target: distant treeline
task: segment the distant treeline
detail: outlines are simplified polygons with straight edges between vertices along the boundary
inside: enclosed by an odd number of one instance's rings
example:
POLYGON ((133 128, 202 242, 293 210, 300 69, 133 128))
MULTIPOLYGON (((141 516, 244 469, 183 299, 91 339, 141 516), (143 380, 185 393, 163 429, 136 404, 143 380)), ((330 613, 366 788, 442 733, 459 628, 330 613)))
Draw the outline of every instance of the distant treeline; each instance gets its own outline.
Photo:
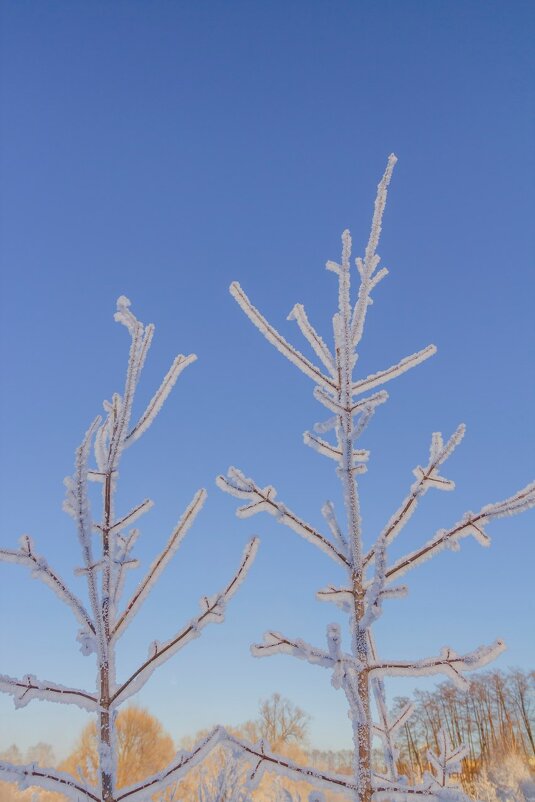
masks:
MULTIPOLYGON (((461 782, 468 790, 485 767, 498 761, 501 756, 515 754, 528 764, 535 768, 535 671, 515 670, 505 672, 496 670, 481 673, 471 679, 468 689, 464 692, 450 682, 441 683, 434 691, 416 691, 413 698, 396 698, 395 709, 401 709, 410 700, 414 705, 414 713, 400 732, 398 740, 399 757, 397 770, 411 781, 417 781, 429 767, 426 755, 428 749, 437 750, 439 730, 444 726, 454 744, 465 743, 470 752, 462 764, 461 782)), ((311 750, 309 754, 314 763, 341 772, 349 771, 351 756, 350 750, 331 751, 311 750)), ((382 771, 380 749, 374 749, 376 769, 382 771)))
MULTIPOLYGON (((481 673, 472 679, 467 690, 462 691, 450 682, 441 684, 432 692, 416 691, 414 695, 415 711, 403 729, 400 744, 399 770, 411 777, 417 776, 427 769, 426 753, 428 748, 437 749, 437 739, 441 726, 445 727, 453 743, 463 743, 469 748, 469 754, 463 762, 462 782, 470 781, 479 771, 482 765, 510 753, 520 754, 529 763, 535 761, 535 671, 511 670, 507 672, 494 670, 481 673)), ((403 705, 403 700, 396 699, 397 706, 403 705)))

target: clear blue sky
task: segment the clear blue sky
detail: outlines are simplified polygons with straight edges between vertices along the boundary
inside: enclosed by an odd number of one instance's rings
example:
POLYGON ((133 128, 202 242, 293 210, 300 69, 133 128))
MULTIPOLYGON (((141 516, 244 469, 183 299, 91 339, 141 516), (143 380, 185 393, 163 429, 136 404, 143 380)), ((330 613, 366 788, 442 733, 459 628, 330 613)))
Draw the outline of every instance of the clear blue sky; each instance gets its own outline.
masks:
MULTIPOLYGON (((380 252, 391 273, 376 293, 362 350, 361 369, 371 373, 434 341, 439 355, 389 386, 391 401, 379 411, 365 438, 373 459, 361 485, 367 538, 371 539, 405 495, 415 465, 426 459, 431 431, 451 432, 461 420, 469 426, 465 442, 443 472, 459 485, 456 494, 429 494, 399 546, 409 549, 468 510, 510 494, 532 478, 534 434, 533 211, 533 4, 528 2, 388 2, 162 2, 13 1, 2 4, 2 125, 1 544, 11 548, 26 531, 65 576, 79 563, 71 521, 61 511, 63 477, 71 471, 74 449, 103 400, 121 386, 128 336, 111 320, 117 295, 129 295, 140 318, 158 327, 139 402, 149 397, 175 353, 195 351, 200 360, 183 374, 168 404, 148 435, 124 458, 119 505, 151 496, 157 506, 143 521, 138 556, 149 562, 197 487, 209 488, 206 509, 124 641, 118 668, 122 675, 145 655, 149 640, 166 638, 196 611, 198 597, 222 587, 251 531, 263 538, 256 565, 220 627, 212 627, 156 674, 137 699, 158 715, 175 739, 216 722, 236 724, 255 715, 258 699, 278 689, 312 714, 312 740, 320 747, 343 747, 351 738, 342 695, 331 688, 327 671, 282 656, 261 661, 249 657, 248 646, 270 627, 323 644, 325 627, 338 613, 314 600, 316 589, 340 579, 335 564, 270 518, 234 519, 235 502, 215 489, 214 477, 232 462, 263 483, 274 483, 282 500, 318 526, 324 498, 340 498, 332 468, 302 444, 301 433, 322 416, 309 382, 263 341, 226 292, 230 281, 238 278, 257 306, 297 344, 300 334, 285 318, 294 303, 300 301, 327 337, 336 300, 334 278, 322 265, 338 256, 341 230, 351 228, 357 255, 365 245, 377 181, 392 150, 398 157, 380 252)), ((490 551, 465 540, 460 553, 448 552, 410 574, 411 597, 389 604, 378 630, 384 655, 408 659, 434 653, 445 643, 464 651, 501 636, 510 647, 497 665, 533 667, 533 514, 492 524, 490 551)), ((92 686, 95 666, 77 652, 75 623, 52 594, 15 566, 0 566, 2 672, 92 686)), ((6 696, 0 699, 0 747, 48 740, 64 755, 87 718, 82 712, 35 702, 18 713, 6 696)), ((391 682, 392 695, 408 692, 419 682, 391 682)))

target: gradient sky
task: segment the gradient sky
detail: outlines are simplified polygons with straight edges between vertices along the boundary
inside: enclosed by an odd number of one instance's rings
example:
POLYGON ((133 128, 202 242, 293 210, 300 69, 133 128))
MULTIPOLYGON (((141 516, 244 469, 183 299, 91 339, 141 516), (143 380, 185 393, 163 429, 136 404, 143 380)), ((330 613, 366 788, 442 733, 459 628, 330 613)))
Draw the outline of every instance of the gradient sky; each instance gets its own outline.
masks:
MULTIPOLYGON (((285 320, 295 301, 303 302, 316 325, 328 338, 336 299, 335 277, 322 266, 339 255, 341 231, 349 226, 358 256, 366 243, 376 186, 391 151, 399 156, 386 213, 380 252, 391 273, 376 292, 358 365, 372 373, 435 341, 437 357, 389 385, 390 402, 379 410, 364 439, 373 456, 361 486, 367 543, 391 515, 413 480, 411 469, 426 459, 431 431, 449 433, 464 420, 468 436, 442 472, 457 482, 456 494, 429 493, 394 552, 402 553, 458 519, 464 511, 504 498, 532 479, 534 435, 533 196, 533 43, 535 8, 531 2, 370 1, 214 2, 13 0, 2 4, 2 115, 1 544, 11 548, 25 531, 65 577, 79 563, 72 522, 61 511, 63 477, 72 470, 73 452, 104 399, 121 386, 129 338, 112 320, 116 297, 126 293, 139 317, 158 326, 138 405, 149 398, 175 353, 196 351, 200 360, 183 374, 157 423, 123 460, 118 508, 150 495, 157 507, 142 521, 138 555, 147 566, 198 486, 209 488, 208 503, 169 569, 123 640, 118 669, 122 676, 145 656, 149 640, 166 638, 196 611, 198 598, 223 586, 252 531, 263 538, 257 562, 221 627, 213 626, 156 674, 136 699, 158 716, 175 739, 215 723, 236 724, 255 715, 259 699, 277 690, 312 714, 311 739, 320 748, 349 746, 350 728, 342 695, 331 688, 327 672, 284 656, 254 661, 247 648, 270 627, 323 644, 326 624, 339 613, 314 599, 316 589, 341 579, 335 564, 268 516, 237 521, 234 500, 216 490, 213 479, 231 463, 279 491, 279 498, 318 527, 324 499, 340 500, 333 468, 302 444, 301 433, 324 415, 312 396, 312 385, 261 338, 228 295, 229 281, 238 278, 252 299, 287 337, 304 349, 296 325, 285 320)), ((488 526, 494 543, 488 551, 465 539, 459 553, 447 552, 408 575, 410 598, 389 603, 377 630, 385 657, 424 657, 447 643, 461 652, 503 636, 509 649, 495 665, 533 667, 533 513, 488 526)), ((1 671, 92 687, 95 663, 77 652, 75 621, 50 591, 16 566, 0 566, 1 671)), ((35 702, 18 712, 5 695, 0 700, 0 748, 49 740, 63 756, 88 718, 76 709, 35 702)), ((391 697, 435 684, 421 679, 389 682, 391 697)))

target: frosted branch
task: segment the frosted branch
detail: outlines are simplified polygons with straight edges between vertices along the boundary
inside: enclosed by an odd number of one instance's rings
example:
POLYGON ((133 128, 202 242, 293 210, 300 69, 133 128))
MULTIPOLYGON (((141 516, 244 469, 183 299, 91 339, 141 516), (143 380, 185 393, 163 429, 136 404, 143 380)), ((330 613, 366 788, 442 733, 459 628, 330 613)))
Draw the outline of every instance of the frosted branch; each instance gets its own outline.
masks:
POLYGON ((342 450, 320 437, 307 431, 303 435, 303 439, 304 443, 315 450, 319 453, 332 459, 339 463, 342 456, 342 450))
MULTIPOLYGON (((372 724, 372 733, 376 735, 381 739, 386 766, 391 780, 395 781, 398 777, 396 766, 398 754, 395 744, 395 736, 400 727, 408 720, 414 709, 413 704, 407 704, 392 721, 390 718, 386 702, 386 693, 383 678, 378 676, 371 676, 371 686, 379 715, 380 724, 372 724)), ((368 633, 368 644, 370 657, 374 662, 378 662, 377 652, 373 632, 369 628, 368 633)))
POLYGON ((114 562, 116 574, 112 592, 112 603, 114 610, 122 594, 124 585, 126 569, 132 569, 138 567, 140 561, 134 558, 130 558, 131 551, 140 533, 138 528, 131 530, 127 536, 118 533, 115 541, 113 562, 114 562))
POLYGON ((24 534, 20 539, 21 547, 18 551, 0 549, 0 561, 15 563, 29 568, 33 576, 42 581, 52 589, 63 602, 69 606, 82 627, 95 634, 95 627, 82 603, 61 578, 49 565, 44 557, 35 553, 32 538, 24 534))
POLYGON ((152 564, 145 577, 139 584, 120 617, 113 631, 113 638, 119 637, 129 622, 143 603, 150 591, 169 562, 173 557, 183 539, 203 505, 207 495, 205 490, 201 489, 197 492, 172 533, 164 549, 152 564))
POLYGON ((365 601, 365 611, 361 621, 360 625, 363 630, 367 629, 378 619, 382 612, 382 603, 386 580, 386 538, 382 536, 376 544, 375 549, 375 572, 373 580, 366 592, 365 601))
MULTIPOLYGON (((119 519, 114 524, 109 530, 110 535, 119 532, 131 525, 154 506, 154 502, 150 499, 146 499, 134 508, 126 515, 119 519)), ((98 530, 103 527, 97 526, 98 530)))
POLYGON ((348 566, 348 561, 345 555, 323 535, 318 532, 310 525, 300 519, 281 502, 276 501, 276 490, 271 486, 260 488, 252 479, 246 478, 238 468, 230 467, 226 477, 221 475, 217 477, 216 482, 221 489, 238 498, 247 499, 250 503, 237 509, 236 513, 238 517, 245 518, 262 511, 266 511, 275 516, 278 522, 287 526, 298 534, 318 547, 338 563, 348 566))
POLYGON ((201 613, 193 619, 174 636, 163 644, 155 641, 150 645, 148 658, 144 662, 117 690, 114 694, 111 701, 115 705, 120 703, 143 687, 157 666, 165 662, 180 649, 192 640, 200 635, 201 631, 207 624, 212 622, 219 623, 223 621, 226 605, 240 586, 252 564, 259 544, 258 538, 253 538, 246 546, 238 569, 223 591, 212 596, 205 596, 200 599, 201 613))
POLYGON ((517 514, 535 506, 535 481, 503 501, 484 506, 477 514, 467 512, 455 526, 448 530, 440 530, 426 543, 422 547, 399 560, 387 570, 386 575, 388 581, 403 574, 408 570, 425 561, 447 546, 455 550, 459 548, 458 542, 461 538, 471 535, 482 545, 487 547, 490 543, 490 539, 484 531, 484 525, 496 518, 517 514))
POLYGON ((463 743, 453 749, 449 736, 443 727, 441 729, 438 735, 439 754, 435 754, 431 749, 427 751, 427 757, 435 775, 433 780, 440 788, 444 788, 448 786, 448 781, 451 774, 460 772, 460 762, 468 753, 468 749, 463 743))
POLYGON ((155 794, 164 790, 168 785, 181 779, 194 767, 204 760, 217 745, 230 738, 222 727, 218 727, 196 744, 191 751, 182 750, 178 752, 168 766, 159 772, 131 786, 121 789, 116 798, 118 802, 125 800, 129 802, 144 802, 149 798, 154 798, 155 794))
POLYGON ((167 768, 135 785, 121 789, 117 796, 117 802, 143 802, 146 798, 164 790, 167 785, 183 778, 195 766, 202 762, 217 745, 229 744, 234 751, 242 753, 245 759, 254 763, 255 767, 249 775, 247 784, 250 789, 257 784, 263 774, 267 770, 295 779, 326 787, 354 791, 358 788, 348 777, 305 767, 286 757, 272 752, 262 743, 255 745, 231 735, 221 727, 217 727, 190 751, 180 751, 167 768))
POLYGON ((392 152, 388 159, 386 170, 378 184, 370 233, 368 242, 366 247, 364 261, 364 271, 370 274, 372 260, 375 258, 381 232, 382 224, 382 219, 387 199, 388 189, 391 179, 394 167, 397 162, 397 157, 392 152))
POLYGON ((0 760, 0 781, 17 783, 21 791, 33 786, 37 786, 41 789, 63 794, 75 802, 80 802, 80 798, 100 802, 100 797, 79 782, 70 774, 51 768, 43 768, 35 764, 21 765, 16 765, 0 760))
MULTIPOLYGON (((419 499, 432 487, 446 491, 453 490, 455 486, 452 481, 440 476, 438 469, 453 452, 463 438, 465 431, 465 425, 461 424, 444 446, 442 436, 438 431, 432 435, 429 462, 425 468, 417 466, 412 473, 416 476, 417 481, 411 486, 409 494, 391 518, 379 536, 379 541, 384 538, 387 542, 391 542, 402 530, 416 509, 419 499)), ((364 558, 363 565, 367 565, 373 556, 376 547, 374 546, 364 558)))
POLYGON ((197 357, 194 353, 187 356, 180 354, 174 360, 172 365, 155 394, 149 403, 145 411, 125 439, 125 445, 129 445, 140 437, 151 425, 165 402, 181 372, 189 365, 196 361, 197 357))
POLYGON ((422 676, 442 673, 450 677, 457 686, 465 690, 468 686, 468 681, 461 675, 465 672, 472 671, 482 667, 496 658, 505 648, 503 641, 498 640, 489 646, 483 646, 465 655, 459 655, 449 647, 444 647, 439 656, 426 658, 415 662, 403 661, 372 662, 369 667, 371 674, 382 676, 422 676))
POLYGON ((74 475, 64 480, 67 492, 63 507, 66 512, 72 516, 76 523, 78 537, 82 553, 94 623, 94 630, 98 637, 98 647, 100 654, 104 654, 104 647, 100 604, 95 571, 95 561, 93 557, 91 536, 93 527, 91 517, 87 486, 87 466, 92 437, 100 423, 100 417, 96 417, 87 432, 82 443, 76 452, 75 471, 74 475))
POLYGON ((329 528, 334 539, 339 545, 343 553, 347 555, 347 540, 337 520, 335 512, 334 505, 331 501, 326 501, 321 510, 321 512, 329 528))
MULTIPOLYGON (((339 463, 343 457, 342 449, 332 444, 315 434, 306 431, 303 435, 304 443, 314 449, 319 453, 332 459, 339 463)), ((365 472, 366 468, 362 463, 367 461, 369 457, 369 451, 365 450, 356 450, 354 449, 352 453, 353 461, 353 466, 358 465, 358 472, 361 473, 365 472)))
POLYGON ((255 766, 248 778, 247 786, 252 789, 257 785, 265 772, 270 771, 291 779, 304 781, 317 786, 340 790, 357 791, 357 785, 347 776, 331 773, 321 770, 304 766, 286 757, 270 751, 263 742, 254 745, 225 732, 225 741, 235 748, 241 751, 245 758, 254 761, 255 766))
POLYGON ((269 631, 264 634, 264 641, 260 644, 255 644, 251 646, 251 652, 254 657, 264 657, 276 654, 288 654, 313 664, 332 668, 336 661, 326 652, 300 639, 291 640, 280 633, 273 631, 269 631))
POLYGON ((430 345, 425 348, 403 359, 396 364, 386 369, 370 375, 363 379, 357 381, 352 384, 352 394, 356 395, 383 384, 396 378, 412 368, 420 364, 435 354, 437 349, 435 345, 430 345))
POLYGON ((377 274, 375 282, 372 280, 372 276, 380 260, 376 253, 381 231, 382 219, 386 203, 388 188, 397 159, 395 155, 390 154, 384 175, 378 185, 369 239, 365 252, 364 260, 358 259, 357 264, 361 280, 357 301, 353 313, 351 324, 351 339, 355 348, 362 337, 367 309, 370 299, 370 292, 380 279, 386 275, 384 269, 377 274))
POLYGON ((22 708, 35 699, 43 701, 48 701, 66 704, 74 704, 83 709, 93 712, 98 709, 98 701, 96 697, 82 690, 70 688, 52 682, 39 680, 33 675, 28 674, 19 680, 5 675, 0 675, 0 691, 13 696, 15 708, 22 708))
POLYGON ((334 358, 329 349, 321 337, 315 330, 310 323, 304 308, 302 304, 296 304, 288 316, 287 320, 296 320, 301 331, 319 358, 335 380, 337 379, 337 370, 334 358))
POLYGON ((245 313, 253 323, 270 343, 293 364, 297 366, 303 373, 311 378, 320 385, 332 390, 337 390, 337 384, 335 380, 324 375, 321 370, 284 339, 275 328, 271 326, 258 310, 254 307, 238 283, 234 281, 230 286, 230 292, 245 313))
POLYGON ((345 612, 351 612, 354 607, 354 597, 351 589, 347 588, 339 588, 332 585, 329 585, 316 592, 316 598, 321 601, 328 601, 332 602, 345 612))

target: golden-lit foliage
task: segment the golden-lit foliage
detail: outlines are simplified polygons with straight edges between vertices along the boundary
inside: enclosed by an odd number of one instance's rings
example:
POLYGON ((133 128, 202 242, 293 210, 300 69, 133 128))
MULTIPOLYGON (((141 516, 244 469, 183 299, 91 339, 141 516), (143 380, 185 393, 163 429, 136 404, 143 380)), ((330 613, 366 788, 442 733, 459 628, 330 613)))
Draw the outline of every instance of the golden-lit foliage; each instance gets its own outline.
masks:
MULTIPOLYGON (((469 744, 469 756, 463 763, 460 781, 469 795, 485 802, 500 802, 496 789, 510 788, 521 801, 523 784, 530 781, 535 765, 535 749, 533 731, 535 674, 512 669, 507 674, 497 671, 486 672, 473 678, 468 693, 462 693, 449 683, 443 683, 433 691, 415 693, 415 712, 400 734, 399 770, 416 782, 427 767, 425 759, 426 750, 434 745, 434 738, 444 720, 451 733, 469 744)), ((308 714, 278 693, 268 699, 261 701, 257 718, 237 727, 226 727, 233 735, 255 743, 262 738, 275 745, 276 751, 299 763, 343 774, 351 772, 349 750, 334 752, 311 749, 308 740, 308 714)), ((164 768, 173 757, 175 750, 172 740, 158 720, 144 709, 132 706, 120 711, 116 722, 118 749, 118 787, 124 787, 164 768)), ((204 788, 208 800, 223 776, 226 790, 220 801, 232 798, 230 791, 241 787, 251 766, 241 761, 233 768, 229 751, 219 746, 175 788, 171 786, 157 802, 170 802, 171 797, 182 802, 199 802, 200 787, 204 788)), ((94 722, 83 728, 73 753, 58 767, 76 776, 81 774, 89 784, 96 785, 96 729, 94 722)), ((282 802, 282 789, 290 790, 295 800, 306 800, 311 787, 307 783, 294 781, 267 772, 250 798, 255 802, 282 802)), ((3 755, 14 762, 36 761, 41 764, 50 764, 51 746, 39 743, 23 756, 14 745, 3 755)), ((12 784, 0 783, 0 802, 31 802, 33 789, 21 792, 12 784)), ((40 792, 40 802, 63 802, 65 797, 47 792, 40 792)), ((191 749, 198 740, 206 735, 205 731, 182 740, 181 747, 191 749)), ((339 794, 325 792, 326 802, 339 802, 344 798, 339 794)), ((376 768, 381 771, 380 755, 376 754, 376 768)))
MULTIPOLYGON (((165 767, 173 757, 175 751, 172 739, 164 730, 159 721, 146 710, 132 706, 119 712, 116 723, 117 751, 118 758, 117 775, 117 788, 129 785, 165 767)), ((92 785, 96 785, 97 753, 96 724, 92 721, 83 730, 75 750, 59 768, 76 776, 81 776, 92 785)))

